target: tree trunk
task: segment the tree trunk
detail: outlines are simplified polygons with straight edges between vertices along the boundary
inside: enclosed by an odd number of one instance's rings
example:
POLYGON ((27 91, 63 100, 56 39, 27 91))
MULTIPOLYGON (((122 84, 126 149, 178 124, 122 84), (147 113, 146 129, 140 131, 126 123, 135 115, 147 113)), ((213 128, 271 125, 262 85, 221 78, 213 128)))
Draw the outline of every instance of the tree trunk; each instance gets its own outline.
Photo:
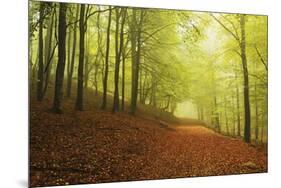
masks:
POLYGON ((151 77, 152 76, 151 80, 152 79, 151 91, 150 102, 149 104, 156 108, 157 106, 156 98, 157 86, 157 81, 154 79, 156 79, 153 73, 152 73, 151 77))
POLYGON ((227 107, 227 101, 225 95, 224 98, 224 112, 225 118, 226 132, 228 136, 229 134, 229 127, 228 122, 227 107))
MULTIPOLYGON (((71 53, 72 55, 71 50, 71 37, 72 35, 71 28, 68 27, 69 32, 68 30, 67 45, 67 69, 66 67, 67 71, 66 70, 67 74, 67 78, 68 80, 70 76, 71 62, 71 53)), ((67 88, 66 86, 66 94, 67 92, 68 86, 67 88)))
POLYGON ((215 114, 214 112, 215 118, 215 126, 218 132, 220 132, 220 127, 219 116, 217 108, 217 97, 215 92, 214 100, 214 104, 215 110, 214 108, 215 114))
POLYGON ((197 116, 198 120, 201 120, 200 107, 197 103, 197 116))
POLYGON ((238 43, 240 48, 240 54, 243 69, 244 85, 244 92, 243 90, 244 96, 244 114, 245 118, 244 131, 244 141, 248 143, 250 143, 251 139, 251 116, 250 109, 249 90, 249 85, 248 70, 247 63, 246 48, 246 44, 245 25, 245 15, 241 13, 240 18, 240 25, 241 37, 238 36, 238 34, 233 32, 218 19, 215 16, 211 15, 225 30, 231 34, 238 43))
POLYGON ((200 109, 200 119, 203 120, 204 120, 204 108, 202 106, 200 109))
MULTIPOLYGON (((97 16, 97 23, 96 23, 98 39, 96 40, 98 40, 97 55, 95 61, 95 71, 94 75, 95 91, 95 96, 99 95, 98 94, 98 73, 100 65, 99 63, 101 60, 102 55, 101 50, 102 41, 100 29, 100 11, 97 16)), ((100 8, 97 9, 100 10, 100 8)))
POLYGON ((32 67, 32 88, 34 88, 37 83, 37 76, 36 78, 37 74, 36 74, 39 61, 39 49, 38 52, 37 52, 35 61, 32 67))
POLYGON ((85 39, 85 24, 87 23, 84 23, 85 5, 83 4, 82 4, 80 6, 80 14, 79 27, 80 33, 79 52, 79 56, 78 75, 78 79, 77 92, 77 96, 75 109, 78 110, 82 111, 83 109, 83 83, 84 75, 83 77, 84 69, 84 61, 85 45, 84 47, 85 39))
POLYGON ((248 70, 247 63, 246 50, 245 24, 245 15, 240 15, 241 36, 241 41, 240 45, 241 51, 241 58, 243 67, 244 85, 244 103, 245 117, 244 134, 244 138, 245 142, 250 143, 251 139, 251 120, 250 109, 249 90, 249 85, 248 70))
POLYGON ((108 76, 109 60, 110 43, 110 34, 111 22, 112 10, 110 5, 109 7, 109 15, 108 19, 107 34, 106 49, 105 62, 105 66, 103 82, 103 99, 101 109, 106 109, 107 101, 107 86, 108 76))
POLYGON ((139 71, 139 101, 142 105, 142 103, 143 98, 142 100, 143 95, 143 72, 141 68, 139 71))
POLYGON ((65 3, 60 3, 59 12, 59 17, 58 36, 58 60, 56 72, 55 92, 54 97, 53 107, 53 111, 56 113, 61 113, 61 108, 62 92, 64 75, 66 51, 65 47, 66 37, 66 13, 67 7, 65 3))
POLYGON ((136 20, 137 22, 136 15, 136 11, 137 10, 133 9, 132 16, 130 37, 131 37, 131 55, 132 63, 131 68, 132 66, 131 81, 131 100, 130 113, 133 114, 135 113, 136 107, 136 101, 135 97, 136 93, 135 89, 136 71, 136 20))
POLYGON ((43 99, 43 88, 44 74, 44 70, 43 51, 43 28, 44 22, 43 24, 44 18, 43 20, 44 12, 44 2, 42 2, 40 3, 39 18, 39 31, 38 42, 39 58, 38 65, 37 82, 37 99, 38 101, 42 101, 43 99))
POLYGON ((230 92, 232 93, 231 100, 232 114, 233 123, 232 126, 232 135, 234 135, 235 137, 236 133, 236 121, 235 116, 236 118, 235 107, 235 91, 233 90, 230 92))
POLYGON ((264 137, 264 126, 265 128, 264 119, 264 112, 262 112, 261 120, 262 124, 261 137, 261 143, 263 143, 264 137))
MULTIPOLYGON (((120 13, 118 8, 116 8, 116 19, 115 36, 115 66, 114 83, 114 88, 115 86, 114 93, 113 106, 112 111, 115 112, 119 110, 119 86, 118 88, 119 82, 119 70, 120 60, 119 51, 121 51, 121 47, 119 50, 119 39, 118 41, 119 35, 119 25, 120 13)), ((122 44, 121 39, 122 36, 123 39, 123 35, 121 36, 121 30, 120 33, 120 48, 122 44)))
POLYGON ((141 53, 141 36, 142 30, 141 32, 143 19, 144 13, 143 15, 143 10, 140 10, 140 18, 138 19, 136 17, 136 11, 134 8, 133 13, 133 17, 131 29, 132 29, 131 34, 132 57, 132 83, 131 102, 131 109, 130 113, 133 115, 135 114, 137 106, 138 91, 139 73, 139 69, 141 53), (140 22, 136 24, 137 20, 140 22))
MULTIPOLYGON (((53 25, 54 15, 55 11, 53 9, 51 17, 48 23, 47 34, 45 38, 45 65, 48 65, 50 60, 51 61, 53 61, 51 59, 52 38, 53 34, 53 25)), ((45 74, 45 83, 43 92, 43 96, 45 95, 48 87, 50 74, 51 72, 51 67, 52 69, 51 63, 53 62, 50 62, 50 65, 49 65, 47 70, 45 74)))
POLYGON ((84 89, 87 89, 88 87, 89 76, 91 71, 91 68, 89 66, 89 43, 90 39, 89 38, 89 34, 87 33, 85 37, 86 37, 85 42, 86 40, 86 48, 85 59, 84 64, 85 62, 84 68, 85 66, 84 77, 84 89))
POLYGON ((123 46, 122 53, 122 100, 121 104, 122 102, 121 107, 122 111, 126 110, 125 109, 125 63, 126 59, 125 55, 126 57, 125 53, 125 49, 123 46))
POLYGON ((241 135, 241 125, 240 110, 240 101, 239 90, 237 80, 238 82, 237 78, 238 80, 237 75, 237 71, 235 71, 236 88, 236 98, 237 114, 237 130, 239 138, 241 135))
POLYGON ((254 92, 255 104, 255 125, 256 123, 255 128, 255 141, 258 142, 259 125, 259 123, 258 119, 259 121, 258 115, 258 107, 257 92, 257 86, 255 81, 254 90, 255 94, 254 92))
MULTIPOLYGON (((73 32, 73 38, 72 53, 71 62, 69 70, 69 74, 67 80, 67 96, 68 98, 71 97, 72 83, 73 72, 74 68, 75 58, 76 48, 77 32, 77 25, 76 23, 72 26, 74 27, 73 32)), ((77 20, 79 16, 79 6, 77 3, 77 7, 75 20, 77 20)))

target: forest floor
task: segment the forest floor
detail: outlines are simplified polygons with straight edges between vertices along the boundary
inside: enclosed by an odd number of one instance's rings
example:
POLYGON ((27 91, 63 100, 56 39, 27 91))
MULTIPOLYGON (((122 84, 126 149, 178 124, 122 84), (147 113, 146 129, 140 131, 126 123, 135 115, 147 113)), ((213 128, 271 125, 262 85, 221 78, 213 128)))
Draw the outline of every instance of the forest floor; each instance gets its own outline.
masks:
POLYGON ((80 112, 69 110, 62 114, 53 114, 48 110, 52 103, 48 100, 40 103, 31 100, 30 123, 30 186, 42 186, 97 183, 104 182, 141 180, 186 177, 220 175, 247 173, 267 172, 267 154, 265 149, 246 144, 242 140, 223 136, 201 125, 178 125, 166 124, 161 121, 119 113, 113 114, 107 111, 94 110, 87 110, 80 112))

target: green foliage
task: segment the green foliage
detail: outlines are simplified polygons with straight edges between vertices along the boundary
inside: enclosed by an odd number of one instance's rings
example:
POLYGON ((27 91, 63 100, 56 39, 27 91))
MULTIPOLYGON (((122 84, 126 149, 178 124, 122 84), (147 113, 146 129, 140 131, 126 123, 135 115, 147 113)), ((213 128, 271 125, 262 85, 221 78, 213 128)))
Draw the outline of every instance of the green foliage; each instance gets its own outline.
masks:
MULTIPOLYGON (((126 101, 131 101, 132 70, 133 52, 140 50, 139 63, 138 95, 140 103, 162 109, 173 114, 180 103, 191 102, 197 107, 194 109, 200 118, 209 123, 213 127, 226 134, 239 135, 243 133, 244 114, 243 91, 244 87, 243 68, 241 62, 241 45, 240 14, 227 14, 170 10, 127 8, 127 17, 124 24, 124 43, 122 51, 124 55, 120 58, 119 87, 125 90, 124 96, 126 101), (132 49, 132 36, 139 32, 136 49, 132 49), (124 60, 124 87, 122 83, 122 70, 124 60), (241 124, 241 132, 238 134, 238 124, 241 124)), ((246 15, 245 31, 246 35, 246 53, 248 64, 249 87, 252 116, 252 129, 259 128, 260 135, 265 131, 267 115, 267 16, 246 15)), ((85 37, 85 78, 88 88, 93 89, 98 93, 103 90, 103 82, 105 71, 105 59, 107 27, 109 17, 108 6, 86 5, 85 20, 86 28, 85 37)), ((36 60, 38 48, 37 38, 38 34, 38 19, 40 2, 30 2, 29 21, 31 62, 33 62, 32 79, 36 80, 36 60)), ((108 89, 107 94, 112 95, 114 91, 115 51, 116 26, 116 9, 120 10, 125 7, 113 7, 111 30, 109 34, 111 39, 109 51, 108 89)), ((76 16, 78 6, 74 4, 69 4, 67 10, 67 33, 69 42, 67 46, 67 57, 73 53, 72 45, 73 39, 72 34, 78 27, 76 16)), ((48 24, 52 10, 58 11, 57 3, 44 3, 44 37, 46 36, 48 24)), ((79 37, 77 37, 77 44, 73 74, 73 81, 77 80, 78 51, 79 37)), ((58 55, 56 50, 57 34, 52 37, 52 48, 55 49, 53 59, 56 59, 58 55)), ((55 74, 54 65, 50 73, 55 74)), ((57 31, 57 22, 53 27, 57 31)), ((261 135, 258 140, 264 141, 261 135)), ((59 13, 55 13, 55 21, 59 13)))

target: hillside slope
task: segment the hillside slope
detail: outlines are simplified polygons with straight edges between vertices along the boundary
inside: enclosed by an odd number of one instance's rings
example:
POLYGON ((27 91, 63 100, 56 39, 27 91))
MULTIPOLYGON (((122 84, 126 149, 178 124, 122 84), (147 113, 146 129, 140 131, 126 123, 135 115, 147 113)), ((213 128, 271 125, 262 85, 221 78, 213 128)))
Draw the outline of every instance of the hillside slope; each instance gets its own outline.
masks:
MULTIPOLYGON (((259 150, 239 140, 226 137, 218 134, 207 128, 197 125, 176 125, 150 117, 131 116, 125 113, 119 113, 113 114, 107 111, 91 110, 87 107, 85 111, 81 112, 73 111, 73 100, 65 100, 63 114, 54 114, 49 111, 52 102, 48 98, 40 103, 31 99, 30 126, 30 174, 32 186, 62 185, 82 183, 90 183, 139 180, 162 178, 168 178, 230 174, 261 172, 267 172, 267 155, 263 150, 259 150)), ((87 102, 87 106, 92 105, 87 102)))

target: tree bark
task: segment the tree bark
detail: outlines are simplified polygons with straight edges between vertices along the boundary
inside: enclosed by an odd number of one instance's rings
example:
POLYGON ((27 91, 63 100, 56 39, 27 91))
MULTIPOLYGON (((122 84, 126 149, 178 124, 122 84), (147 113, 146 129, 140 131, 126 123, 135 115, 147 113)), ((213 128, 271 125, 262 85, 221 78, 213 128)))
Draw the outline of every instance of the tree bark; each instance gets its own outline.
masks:
POLYGON ((136 98, 135 100, 136 93, 135 95, 136 91, 135 89, 136 81, 135 83, 136 77, 136 63, 137 65, 136 58, 136 22, 137 22, 136 15, 136 11, 137 10, 133 9, 132 16, 130 37, 131 39, 131 55, 132 63, 131 84, 131 100, 130 113, 133 114, 135 113, 136 107, 136 98))
POLYGON ((122 53, 122 95, 121 108, 123 112, 125 109, 125 62, 126 60, 125 49, 123 46, 122 53))
POLYGON ((83 83, 84 75, 83 77, 84 69, 84 61, 85 47, 84 42, 85 44, 85 24, 87 23, 84 23, 85 11, 85 6, 86 5, 82 4, 80 6, 80 13, 79 28, 80 32, 79 51, 79 55, 78 74, 78 80, 77 91, 77 95, 75 109, 81 111, 83 110, 83 83))
POLYGON ((220 132, 221 128, 220 127, 219 117, 220 119, 217 107, 217 97, 215 92, 214 100, 214 104, 215 110, 214 108, 215 114, 214 112, 215 118, 215 126, 218 132, 220 132))
MULTIPOLYGON (((255 139, 256 143, 258 143, 259 131, 259 117, 258 112, 259 108, 257 96, 257 81, 255 81, 254 86, 254 93, 255 109, 255 139)), ((255 63, 255 72, 257 72, 257 63, 255 63)))
POLYGON ((131 36, 132 36, 131 40, 132 50, 132 83, 131 102, 131 109, 130 113, 133 115, 135 114, 137 106, 138 90, 139 75, 139 71, 141 52, 141 41, 142 25, 144 14, 143 10, 140 10, 140 16, 138 24, 136 24, 137 19, 136 16, 136 10, 133 10, 132 30, 131 36))
POLYGON ((103 99, 101 109, 106 109, 107 101, 107 86, 108 76, 109 60, 110 44, 110 34, 111 22, 112 10, 110 5, 109 8, 109 15, 108 19, 107 34, 106 48, 105 63, 103 83, 103 99))
POLYGON ((66 37, 66 13, 67 7, 65 3, 60 3, 59 12, 59 17, 58 36, 58 60, 56 72, 55 92, 54 97, 53 107, 53 111, 56 113, 61 113, 61 106, 63 82, 64 76, 66 51, 65 47, 66 37))
MULTIPOLYGON (((70 66, 69 71, 67 82, 67 97, 70 98, 71 96, 72 85, 72 81, 74 66, 76 50, 77 33, 77 25, 76 23, 72 26, 74 27, 73 32, 73 38, 72 53, 71 62, 70 66)), ((79 4, 77 4, 75 21, 76 20, 77 20, 79 16, 79 4)))
POLYGON ((237 80, 238 82, 237 78, 238 80, 237 75, 237 71, 235 71, 236 88, 236 98, 237 114, 237 130, 239 138, 241 135, 241 124, 240 109, 240 98, 238 85, 237 80))
POLYGON ((240 19, 241 37, 241 41, 240 45, 241 51, 241 58, 243 67, 244 85, 244 103, 245 117, 244 134, 244 138, 245 142, 250 143, 251 141, 251 120, 250 109, 249 90, 249 83, 248 72, 247 61, 246 52, 246 48, 245 25, 245 15, 240 15, 240 19))
POLYGON ((88 87, 89 76, 91 72, 92 69, 89 66, 89 54, 90 56, 89 49, 89 43, 90 39, 89 38, 89 34, 87 33, 85 37, 86 37, 85 41, 86 45, 85 55, 84 59, 85 57, 84 65, 85 63, 84 68, 85 68, 84 75, 84 89, 87 89, 88 87))
MULTIPOLYGON (((112 111, 115 112, 119 110, 119 90, 118 86, 119 82, 119 71, 120 59, 119 52, 121 49, 121 48, 119 49, 119 29, 119 25, 120 13, 118 8, 117 7, 115 11, 116 13, 116 19, 115 24, 116 22, 115 33, 115 66, 114 83, 114 88, 115 86, 114 93, 113 106, 112 111)), ((121 38, 121 30, 120 33, 120 46, 122 45, 121 38)))
POLYGON ((44 70, 43 51, 43 24, 44 18, 43 20, 44 10, 44 2, 40 2, 39 19, 39 29, 38 44, 39 56, 38 65, 37 82, 37 99, 38 101, 42 101, 43 99, 43 88, 44 74, 44 70))
MULTIPOLYGON (((50 19, 48 23, 47 34, 45 38, 45 65, 49 64, 49 61, 53 61, 51 59, 52 37, 53 35, 53 23, 55 10, 52 10, 52 14, 50 19)), ((47 70, 45 74, 45 81, 43 93, 43 96, 45 96, 48 87, 49 81, 49 79, 51 71, 52 65, 51 67, 52 62, 50 62, 50 65, 49 65, 47 70)))
POLYGON ((255 101, 255 125, 256 123, 255 128, 255 141, 258 142, 259 125, 258 111, 258 107, 257 94, 257 86, 255 81, 254 91, 255 89, 254 93, 255 91, 254 95, 255 101))
POLYGON ((157 81, 154 74, 152 72, 151 78, 152 76, 151 80, 152 78, 151 92, 150 101, 150 105, 151 105, 156 108, 157 106, 156 96, 157 88, 157 81))
POLYGON ((264 129, 265 125, 264 118, 264 111, 262 111, 261 120, 262 124, 261 137, 261 141, 263 144, 264 136, 264 129))
MULTIPOLYGON (((97 17, 97 21, 96 23, 98 39, 96 40, 98 40, 97 55, 95 61, 95 71, 94 76, 95 90, 95 94, 97 97, 98 93, 98 74, 100 65, 99 63, 101 60, 102 54, 101 50, 102 40, 100 28, 100 12, 98 14, 97 17)), ((100 11, 100 7, 99 9, 98 7, 99 12, 100 11)))
POLYGON ((119 13, 117 8, 116 10, 116 17, 118 18, 116 21, 116 43, 115 41, 116 47, 116 55, 115 74, 115 84, 114 99, 113 112, 118 111, 119 109, 119 71, 121 59, 122 51, 124 47, 124 28, 126 17, 126 9, 121 9, 121 12, 119 13), (119 50, 118 47, 118 37, 119 23, 119 19, 120 15, 119 14, 121 14, 121 24, 120 33, 119 50))
POLYGON ((225 118, 226 132, 228 136, 229 134, 229 127, 228 122, 227 107, 227 101, 225 95, 224 98, 224 112, 225 118))

